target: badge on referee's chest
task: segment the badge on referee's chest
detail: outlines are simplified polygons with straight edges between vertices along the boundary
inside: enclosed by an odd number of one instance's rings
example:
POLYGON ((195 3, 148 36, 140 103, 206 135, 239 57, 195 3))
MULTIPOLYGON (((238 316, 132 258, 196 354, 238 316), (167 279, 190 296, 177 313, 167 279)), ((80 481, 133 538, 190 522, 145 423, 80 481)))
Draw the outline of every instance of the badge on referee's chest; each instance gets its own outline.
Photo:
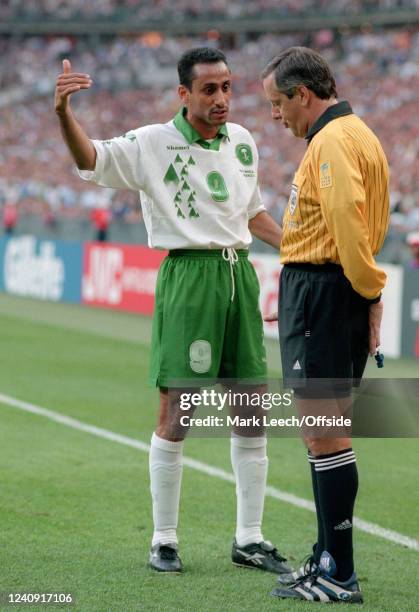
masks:
POLYGON ((290 214, 293 215, 297 207, 298 201, 298 187, 299 186, 294 183, 293 182, 291 189, 291 191, 289 201, 289 206, 290 214))
POLYGON ((333 183, 332 178, 331 165, 330 161, 326 161, 320 164, 320 188, 323 188, 332 187, 333 183))

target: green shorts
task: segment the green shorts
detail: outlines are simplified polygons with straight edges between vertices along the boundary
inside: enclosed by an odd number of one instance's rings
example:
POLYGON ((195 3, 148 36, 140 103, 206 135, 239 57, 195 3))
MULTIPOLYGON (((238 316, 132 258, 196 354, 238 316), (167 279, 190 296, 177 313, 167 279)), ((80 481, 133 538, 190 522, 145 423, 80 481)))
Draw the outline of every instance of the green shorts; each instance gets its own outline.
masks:
POLYGON ((199 381, 206 382, 223 378, 264 382, 266 375, 266 353, 263 341, 263 325, 259 305, 259 283, 254 269, 248 258, 248 250, 236 251, 238 259, 234 264, 224 260, 222 250, 178 250, 170 252, 161 265, 158 275, 153 323, 150 382, 153 386, 172 387, 199 386, 199 381))

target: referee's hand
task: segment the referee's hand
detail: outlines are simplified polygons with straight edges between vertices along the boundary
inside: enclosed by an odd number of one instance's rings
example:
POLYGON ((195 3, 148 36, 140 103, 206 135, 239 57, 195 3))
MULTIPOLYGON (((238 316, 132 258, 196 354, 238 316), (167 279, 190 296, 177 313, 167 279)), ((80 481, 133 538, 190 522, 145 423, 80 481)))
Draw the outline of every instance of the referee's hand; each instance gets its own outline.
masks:
POLYGON ((272 313, 263 317, 263 320, 266 322, 274 322, 278 320, 278 312, 273 312, 275 313, 272 313))
POLYGON ((375 304, 371 304, 369 307, 369 353, 372 357, 376 352, 377 349, 380 345, 380 331, 383 312, 383 302, 381 301, 375 304))

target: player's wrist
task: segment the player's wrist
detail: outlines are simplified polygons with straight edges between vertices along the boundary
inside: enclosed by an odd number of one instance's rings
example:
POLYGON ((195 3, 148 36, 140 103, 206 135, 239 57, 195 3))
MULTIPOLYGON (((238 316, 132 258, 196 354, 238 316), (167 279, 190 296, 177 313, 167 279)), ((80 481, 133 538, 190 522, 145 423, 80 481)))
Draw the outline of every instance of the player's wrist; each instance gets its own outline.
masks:
POLYGON ((73 117, 72 109, 71 108, 69 102, 66 103, 68 104, 64 104, 55 106, 55 112, 58 117, 60 121, 64 123, 73 117))

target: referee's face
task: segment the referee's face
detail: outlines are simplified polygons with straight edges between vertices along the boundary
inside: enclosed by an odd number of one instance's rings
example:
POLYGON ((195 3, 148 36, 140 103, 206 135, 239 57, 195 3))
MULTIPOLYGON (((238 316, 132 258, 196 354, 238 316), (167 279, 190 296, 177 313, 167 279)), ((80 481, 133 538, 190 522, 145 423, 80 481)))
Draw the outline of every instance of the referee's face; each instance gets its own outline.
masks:
POLYGON ((230 70, 224 62, 206 64, 197 64, 193 67, 194 77, 190 90, 181 85, 179 89, 180 96, 187 109, 187 119, 204 138, 215 137, 220 126, 227 121, 231 95, 231 77, 230 70))
POLYGON ((285 128, 289 128, 296 137, 304 138, 307 132, 307 122, 305 118, 304 107, 302 103, 300 95, 294 95, 291 99, 277 88, 275 81, 274 73, 272 73, 262 81, 266 97, 271 104, 271 113, 273 120, 281 121, 285 128))

